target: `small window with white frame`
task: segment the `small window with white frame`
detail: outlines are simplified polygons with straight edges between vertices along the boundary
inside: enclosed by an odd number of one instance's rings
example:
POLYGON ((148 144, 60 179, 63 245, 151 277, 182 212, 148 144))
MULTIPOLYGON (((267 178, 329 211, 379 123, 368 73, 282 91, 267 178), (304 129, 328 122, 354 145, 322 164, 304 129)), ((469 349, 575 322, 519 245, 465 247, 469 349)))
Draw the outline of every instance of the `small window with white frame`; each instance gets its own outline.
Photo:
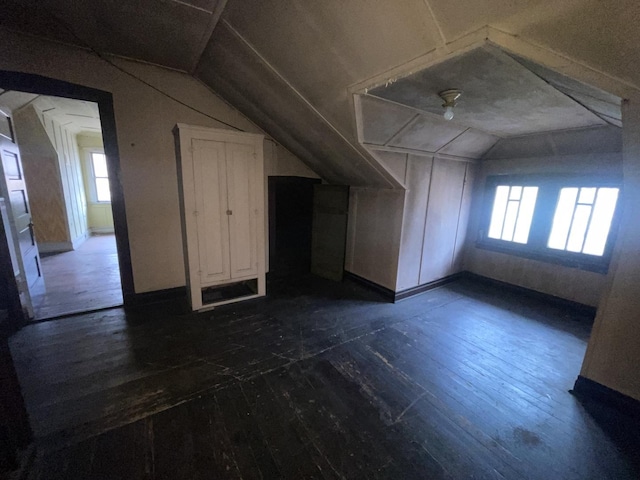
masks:
POLYGON ((105 153, 95 152, 90 152, 90 161, 93 184, 95 191, 95 200, 100 203, 107 203, 111 202, 111 198, 106 158, 105 153))

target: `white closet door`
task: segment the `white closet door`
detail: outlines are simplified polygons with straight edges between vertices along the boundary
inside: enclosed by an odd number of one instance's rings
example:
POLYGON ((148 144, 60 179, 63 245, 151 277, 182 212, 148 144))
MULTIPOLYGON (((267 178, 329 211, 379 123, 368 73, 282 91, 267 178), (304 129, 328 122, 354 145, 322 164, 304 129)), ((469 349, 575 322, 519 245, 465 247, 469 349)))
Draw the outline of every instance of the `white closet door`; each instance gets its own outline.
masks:
POLYGON ((230 215, 229 223, 231 278, 240 278, 258 274, 257 244, 256 233, 257 235, 256 182, 255 153, 253 145, 227 143, 227 183, 230 215))
POLYGON ((194 177, 196 208, 197 213, 196 218, 200 276, 202 286, 216 282, 230 279, 229 236, 229 225, 227 211, 227 169, 225 157, 225 143, 220 142, 193 139, 194 177))

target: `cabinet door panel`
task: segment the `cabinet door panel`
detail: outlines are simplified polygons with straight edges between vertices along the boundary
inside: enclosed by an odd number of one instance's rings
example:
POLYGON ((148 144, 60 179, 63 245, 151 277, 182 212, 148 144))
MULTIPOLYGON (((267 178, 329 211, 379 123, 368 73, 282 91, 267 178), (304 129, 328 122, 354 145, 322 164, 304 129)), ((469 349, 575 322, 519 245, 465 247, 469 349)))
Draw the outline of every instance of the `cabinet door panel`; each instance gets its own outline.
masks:
POLYGON ((420 278, 420 284, 431 282, 447 276, 453 273, 453 264, 459 216, 466 166, 464 162, 435 159, 433 165, 430 190, 428 200, 420 278))
POLYGON ((227 189, 225 151, 225 144, 221 142, 198 140, 193 140, 194 176, 196 207, 196 216, 200 277, 203 285, 222 280, 230 280, 229 241, 229 226, 227 216, 227 189))
POLYGON ((244 277, 257 274, 257 257, 256 224, 257 220, 256 197, 256 171, 253 145, 227 143, 227 184, 230 214, 229 221, 231 278, 244 277))

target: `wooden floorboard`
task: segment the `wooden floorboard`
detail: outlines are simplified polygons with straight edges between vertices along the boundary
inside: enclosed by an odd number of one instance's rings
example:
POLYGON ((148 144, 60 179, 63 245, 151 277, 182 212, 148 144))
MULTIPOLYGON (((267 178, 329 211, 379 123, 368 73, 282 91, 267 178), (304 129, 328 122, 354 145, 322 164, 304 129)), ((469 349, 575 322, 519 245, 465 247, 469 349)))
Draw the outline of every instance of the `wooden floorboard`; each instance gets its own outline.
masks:
POLYGON ((596 403, 580 402, 568 392, 579 372, 592 322, 582 313, 463 279, 393 305, 376 294, 350 282, 334 283, 304 275, 292 283, 281 277, 270 283, 268 297, 199 314, 186 314, 167 304, 127 313, 118 309, 30 325, 11 338, 11 348, 39 448, 29 479, 139 478, 144 479, 269 478, 590 479, 628 479, 640 476, 640 429, 634 420, 596 403))

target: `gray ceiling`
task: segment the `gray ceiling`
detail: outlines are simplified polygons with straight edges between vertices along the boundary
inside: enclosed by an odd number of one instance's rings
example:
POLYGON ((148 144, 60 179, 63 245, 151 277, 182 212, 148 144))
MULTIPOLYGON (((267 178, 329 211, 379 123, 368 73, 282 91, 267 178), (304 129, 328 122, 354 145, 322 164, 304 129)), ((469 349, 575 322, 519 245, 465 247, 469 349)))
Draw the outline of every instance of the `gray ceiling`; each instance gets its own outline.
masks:
MULTIPOLYGON (((404 0, 400 2, 361 0, 324 0, 320 2, 269 0, 114 0, 71 1, 63 0, 8 0, 3 3, 2 26, 67 43, 90 46, 99 51, 155 63, 194 74, 330 182, 389 187, 399 186, 382 164, 359 143, 349 88, 436 52, 444 52, 468 33, 490 28, 511 40, 553 53, 575 65, 582 65, 634 88, 640 84, 637 16, 640 6, 637 0, 618 0, 616 10, 600 0, 574 0, 552 4, 545 0, 514 2, 510 0, 404 0)), ((518 57, 488 46, 414 73, 371 93, 381 98, 378 105, 369 98, 362 103, 365 141, 391 148, 425 151, 475 158, 496 150, 503 140, 493 147, 498 137, 513 138, 556 130, 620 126, 620 99, 518 57), (445 124, 437 92, 453 86, 465 90, 453 121, 445 124)))
POLYGON ((437 92, 451 88, 460 88, 463 92, 455 109, 455 119, 457 124, 501 136, 511 136, 564 129, 603 125, 605 121, 518 62, 497 48, 486 46, 474 50, 383 86, 368 91, 374 96, 438 115, 443 114, 442 101, 437 92))

